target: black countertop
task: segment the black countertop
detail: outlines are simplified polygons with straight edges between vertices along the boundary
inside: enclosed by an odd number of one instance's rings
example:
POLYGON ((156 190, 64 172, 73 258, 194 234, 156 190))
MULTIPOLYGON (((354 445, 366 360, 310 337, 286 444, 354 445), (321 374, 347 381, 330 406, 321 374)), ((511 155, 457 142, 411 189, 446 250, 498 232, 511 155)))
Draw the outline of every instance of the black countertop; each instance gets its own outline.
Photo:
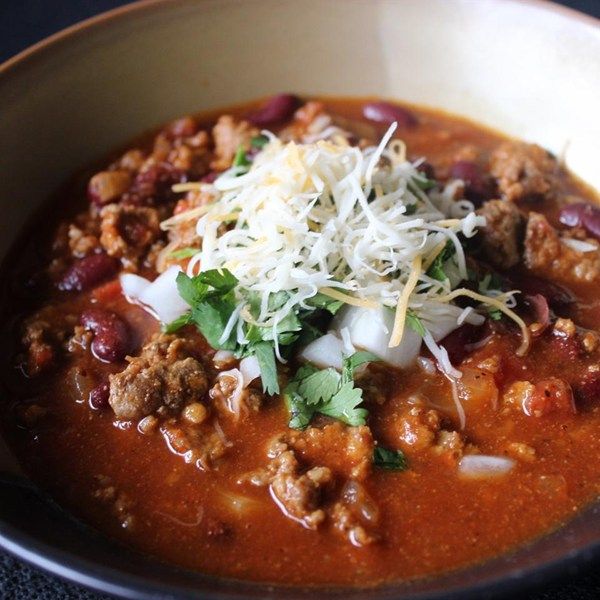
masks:
MULTIPOLYGON (((0 61, 4 61, 23 49, 49 35, 83 19, 127 3, 121 0, 0 0, 0 61)), ((107 600, 108 596, 93 593, 53 577, 27 565, 9 555, 0 552, 0 600, 107 600)), ((600 596, 600 570, 596 567, 583 574, 547 586, 525 596, 529 600, 598 600, 600 596)), ((560 3, 600 18, 600 0, 564 0, 560 3)))

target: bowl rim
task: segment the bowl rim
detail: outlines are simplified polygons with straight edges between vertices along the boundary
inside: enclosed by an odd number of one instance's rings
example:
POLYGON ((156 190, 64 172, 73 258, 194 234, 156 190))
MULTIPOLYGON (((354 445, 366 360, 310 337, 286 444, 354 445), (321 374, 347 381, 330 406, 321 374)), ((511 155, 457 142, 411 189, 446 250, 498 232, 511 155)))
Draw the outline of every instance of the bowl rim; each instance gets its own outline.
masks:
MULTIPOLYGON (((45 543, 6 521, 0 516, 0 549, 29 564, 57 577, 75 584, 85 586, 96 591, 126 598, 143 600, 160 597, 156 594, 165 594, 170 598, 188 598, 192 592, 189 588, 150 583, 140 577, 112 567, 101 565, 45 543)), ((409 593, 406 597, 421 600, 466 600, 472 598, 505 596, 518 590, 523 591, 542 580, 547 583, 557 580, 569 572, 600 557, 600 539, 577 550, 535 566, 522 568, 514 567, 502 576, 491 576, 465 588, 436 592, 409 593)), ((184 2, 189 0, 135 0, 124 5, 105 11, 73 24, 41 40, 17 53, 0 64, 0 81, 8 79, 23 69, 32 65, 52 49, 86 34, 90 31, 110 26, 113 21, 184 2)), ((489 0, 520 5, 526 5, 554 13, 600 31, 600 19, 550 0, 489 0)), ((210 600, 224 600, 243 597, 223 590, 216 592, 202 592, 202 596, 210 600)), ((264 596, 277 597, 277 586, 249 583, 256 590, 260 588, 272 590, 264 596)), ((314 588, 314 593, 318 593, 319 588, 314 588)))

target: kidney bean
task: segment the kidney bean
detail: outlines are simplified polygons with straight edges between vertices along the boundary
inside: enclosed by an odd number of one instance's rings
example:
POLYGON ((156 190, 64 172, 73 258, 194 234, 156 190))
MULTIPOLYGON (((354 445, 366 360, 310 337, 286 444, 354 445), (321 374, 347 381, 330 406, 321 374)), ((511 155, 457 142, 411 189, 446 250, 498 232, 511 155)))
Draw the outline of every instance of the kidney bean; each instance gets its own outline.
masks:
POLYGON ((434 180, 436 179, 435 175, 435 171, 433 165, 427 161, 423 161, 418 167, 417 165, 417 170, 430 180, 434 180))
POLYGON ((78 260, 72 265, 67 270, 58 284, 58 288, 63 291, 84 291, 91 288, 116 274, 119 264, 116 259, 105 254, 100 253, 88 256, 78 260))
POLYGON ((483 201, 492 197, 494 193, 494 188, 492 180, 483 173, 478 165, 471 161, 463 161, 454 162, 450 170, 450 177, 463 180, 465 184, 465 197, 477 205, 483 201))
POLYGON ((448 353, 450 360, 453 365, 459 365, 470 352, 469 346, 481 340, 490 333, 488 328, 485 325, 479 326, 468 324, 464 324, 453 331, 440 341, 440 346, 444 347, 448 353))
POLYGON ((80 320, 81 325, 95 334, 91 344, 91 350, 95 357, 104 362, 116 362, 124 359, 131 347, 129 327, 116 313, 104 309, 96 308, 92 308, 84 311, 81 315, 80 320))
POLYGON ((576 301, 571 293, 562 286, 534 276, 530 274, 510 273, 508 276, 513 288, 521 290, 525 295, 530 296, 541 295, 545 298, 552 309, 559 312, 563 310, 576 301))
POLYGON ((544 332, 550 324, 550 311, 547 299, 541 294, 537 294, 533 295, 525 295, 525 302, 530 309, 535 323, 539 324, 539 328, 535 331, 533 335, 538 336, 544 332))
POLYGON ((214 183, 214 182, 219 175, 219 173, 215 171, 211 171, 205 175, 201 178, 201 182, 208 183, 214 183))
POLYGON ((570 227, 580 226, 584 227, 588 232, 596 238, 600 240, 600 207, 587 203, 581 202, 568 205, 562 208, 559 215, 560 222, 570 227))
POLYGON ((582 404, 587 409, 597 406, 600 400, 600 372, 589 372, 584 375, 580 381, 574 384, 574 392, 577 403, 582 404))
POLYGON ((105 381, 94 388, 90 391, 88 399, 89 404, 92 408, 96 410, 101 410, 109 407, 109 403, 108 401, 110 393, 110 388, 109 383, 105 381))
POLYGON ((186 172, 168 163, 163 162, 151 166, 137 174, 129 191, 123 195, 121 202, 126 205, 141 206, 153 205, 167 202, 173 199, 174 195, 171 189, 173 184, 187 182, 187 176, 186 172))
POLYGON ((258 127, 266 127, 283 122, 290 119, 299 104, 299 100, 296 96, 289 94, 281 94, 271 97, 263 106, 253 113, 249 114, 247 118, 252 124, 258 127))
POLYGON ((415 126, 418 122, 415 116, 407 110, 401 107, 385 102, 373 102, 363 105, 363 116, 369 120, 381 123, 390 124, 397 121, 399 128, 407 128, 415 126))

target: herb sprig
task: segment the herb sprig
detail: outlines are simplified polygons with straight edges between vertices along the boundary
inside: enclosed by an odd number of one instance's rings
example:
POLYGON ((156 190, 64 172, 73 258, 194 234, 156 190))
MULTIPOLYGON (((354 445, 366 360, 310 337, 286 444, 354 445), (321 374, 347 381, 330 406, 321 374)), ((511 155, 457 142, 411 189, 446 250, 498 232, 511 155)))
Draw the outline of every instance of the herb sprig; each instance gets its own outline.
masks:
POLYGON ((284 390, 284 399, 290 412, 289 427, 297 429, 305 429, 316 414, 322 414, 339 420, 349 425, 356 426, 366 424, 367 409, 359 406, 363 402, 362 389, 355 386, 354 379, 355 372, 358 367, 369 362, 381 360, 370 352, 360 351, 344 359, 341 373, 332 368, 320 369, 312 365, 303 365, 296 373, 284 390))

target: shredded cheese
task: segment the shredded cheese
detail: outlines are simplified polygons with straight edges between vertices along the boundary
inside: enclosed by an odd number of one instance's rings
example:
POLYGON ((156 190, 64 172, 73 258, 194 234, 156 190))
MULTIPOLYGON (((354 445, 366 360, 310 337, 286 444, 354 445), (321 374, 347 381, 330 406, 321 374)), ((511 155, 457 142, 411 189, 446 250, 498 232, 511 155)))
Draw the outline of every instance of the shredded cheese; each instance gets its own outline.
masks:
MULTIPOLYGON (((240 282, 234 291, 240 303, 227 325, 227 335, 235 330, 239 344, 244 342, 242 322, 273 329, 295 309, 311 310, 308 301, 318 292, 346 304, 367 309, 385 307, 396 311, 388 347, 401 345, 409 309, 425 323, 434 323, 456 297, 463 295, 497 308, 517 323, 524 334, 519 354, 526 352, 530 335, 522 320, 510 309, 513 293, 485 295, 452 287, 466 277, 466 259, 458 235, 471 238, 485 222, 485 218, 476 214, 472 202, 454 199, 460 182, 452 181, 444 186, 423 186, 424 176, 418 169, 421 161, 408 162, 404 141, 392 138, 397 124, 392 125, 377 146, 362 149, 349 145, 345 133, 325 120, 300 142, 284 142, 266 130, 263 134, 270 140, 255 157, 247 173, 235 167, 221 174, 212 184, 196 183, 176 184, 174 192, 209 191, 215 201, 175 216, 160 225, 165 231, 190 220, 196 220, 196 232, 202 239, 202 248, 188 263, 188 274, 193 275, 201 264, 203 270, 228 268, 240 282), (455 251, 445 264, 446 272, 455 274, 441 282, 426 273, 449 242, 455 251), (251 292, 261 298, 259 314, 250 314, 246 302, 251 292), (283 294, 284 301, 271 304, 270 299, 283 294)), ((427 330, 423 338, 445 375, 456 380, 461 374, 451 364, 448 355, 427 330)), ((461 320, 481 316, 463 311, 461 320)), ((279 352, 275 334, 276 356, 279 352)))
POLYGON ((396 309, 393 329, 389 344, 390 348, 398 346, 402 340, 410 297, 415 288, 421 273, 422 256, 418 254, 413 261, 409 277, 400 296, 396 309))

